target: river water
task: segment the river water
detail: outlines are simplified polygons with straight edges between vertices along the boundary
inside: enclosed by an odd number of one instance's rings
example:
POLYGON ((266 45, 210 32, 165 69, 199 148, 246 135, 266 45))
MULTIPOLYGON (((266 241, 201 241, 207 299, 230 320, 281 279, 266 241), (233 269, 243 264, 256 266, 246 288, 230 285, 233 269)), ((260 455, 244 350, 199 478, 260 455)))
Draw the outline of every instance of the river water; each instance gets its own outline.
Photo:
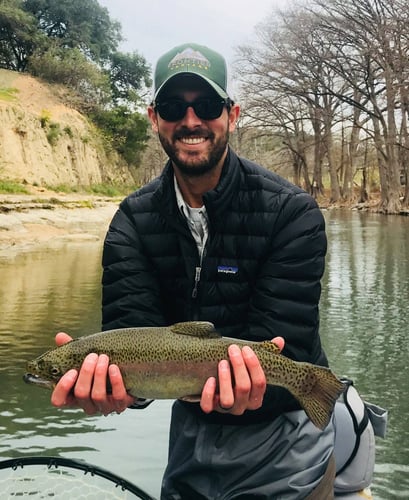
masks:
MULTIPOLYGON (((52 346, 55 333, 62 330, 76 336, 100 330, 100 314, 101 242, 71 243, 64 246, 43 248, 0 261, 0 460, 31 455, 52 455, 80 459, 112 471, 131 481, 155 497, 159 496, 161 478, 166 462, 168 429, 171 401, 157 401, 145 410, 130 410, 120 415, 88 417, 76 410, 58 410, 50 406, 48 392, 22 383, 25 362, 52 346)), ((329 244, 321 307, 321 330, 323 343, 332 367, 336 373, 353 378, 356 386, 366 400, 377 403, 390 411, 387 439, 377 439, 377 457, 373 491, 375 498, 382 500, 409 498, 409 409, 408 368, 409 256, 409 218, 384 216, 353 212, 330 211, 325 213, 329 244)))

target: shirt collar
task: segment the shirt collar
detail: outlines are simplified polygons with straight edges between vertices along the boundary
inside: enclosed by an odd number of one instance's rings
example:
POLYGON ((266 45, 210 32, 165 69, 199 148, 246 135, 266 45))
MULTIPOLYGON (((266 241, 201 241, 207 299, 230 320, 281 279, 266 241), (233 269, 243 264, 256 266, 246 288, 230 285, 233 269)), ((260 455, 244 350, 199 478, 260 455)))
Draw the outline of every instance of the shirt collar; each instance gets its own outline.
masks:
MULTIPOLYGON (((177 205, 182 215, 187 216, 190 212, 191 208, 185 201, 178 185, 178 183, 175 175, 173 175, 174 185, 175 192, 176 196, 177 205)), ((203 205, 200 210, 203 214, 206 214, 206 209, 204 205, 203 205)))

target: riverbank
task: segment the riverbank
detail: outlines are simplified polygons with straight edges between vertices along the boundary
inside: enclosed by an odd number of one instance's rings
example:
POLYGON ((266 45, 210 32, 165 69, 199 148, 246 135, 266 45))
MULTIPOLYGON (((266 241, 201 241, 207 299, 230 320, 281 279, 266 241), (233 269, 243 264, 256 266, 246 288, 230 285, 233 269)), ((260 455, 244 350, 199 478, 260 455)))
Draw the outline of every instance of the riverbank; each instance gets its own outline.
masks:
POLYGON ((45 190, 26 194, 0 194, 0 257, 5 258, 12 257, 19 253, 33 249, 37 247, 63 244, 68 241, 102 241, 109 224, 118 206, 120 199, 85 194, 69 193, 71 194, 49 192, 45 190))
MULTIPOLYGON (((91 194, 67 193, 56 192, 30 186, 28 194, 0 194, 0 258, 10 258, 21 252, 28 251, 41 246, 60 245, 70 241, 98 241, 103 239, 109 224, 123 196, 116 198, 91 194)), ((341 209, 376 212, 379 201, 375 196, 370 202, 359 204, 340 204, 335 206, 330 204, 324 198, 318 202, 323 210, 341 209)), ((403 215, 409 215, 406 211, 403 215)))

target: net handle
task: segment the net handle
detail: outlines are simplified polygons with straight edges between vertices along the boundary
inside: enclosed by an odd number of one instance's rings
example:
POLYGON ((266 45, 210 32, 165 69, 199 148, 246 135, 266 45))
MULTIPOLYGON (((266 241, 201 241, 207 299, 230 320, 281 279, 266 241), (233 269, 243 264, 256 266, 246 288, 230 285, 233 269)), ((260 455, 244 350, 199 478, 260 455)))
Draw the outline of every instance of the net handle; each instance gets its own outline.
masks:
POLYGON ((155 500, 155 499, 138 487, 129 481, 109 471, 97 466, 89 464, 84 461, 61 457, 43 456, 29 456, 10 459, 0 462, 0 469, 10 468, 14 470, 29 465, 46 465, 49 469, 55 467, 62 466, 80 470, 87 474, 99 476, 112 482, 123 490, 126 490, 131 492, 138 496, 141 500, 155 500))

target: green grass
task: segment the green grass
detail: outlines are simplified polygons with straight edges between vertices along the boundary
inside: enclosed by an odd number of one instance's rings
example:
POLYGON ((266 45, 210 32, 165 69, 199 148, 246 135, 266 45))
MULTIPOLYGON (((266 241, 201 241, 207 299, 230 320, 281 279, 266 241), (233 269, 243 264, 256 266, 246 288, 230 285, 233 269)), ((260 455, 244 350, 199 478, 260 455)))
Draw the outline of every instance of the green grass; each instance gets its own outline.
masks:
POLYGON ((0 99, 6 101, 12 101, 16 100, 16 94, 19 92, 18 89, 10 87, 0 87, 0 99))
POLYGON ((121 196, 128 193, 129 191, 130 190, 126 190, 124 186, 119 186, 103 184, 97 184, 89 187, 90 192, 96 195, 100 195, 104 196, 113 197, 121 196))
POLYGON ((103 196, 115 198, 116 197, 125 196, 133 191, 138 187, 134 186, 125 185, 103 184, 96 184, 89 186, 74 186, 63 184, 59 184, 61 185, 46 186, 47 189, 57 192, 66 193, 90 194, 99 196, 103 196))
POLYGON ((51 146, 55 146, 56 145, 61 134, 61 128, 59 124, 54 122, 50 122, 48 126, 49 126, 49 129, 46 135, 48 141, 51 146))
POLYGON ((78 193, 82 190, 77 186, 72 186, 64 184, 59 184, 57 185, 46 185, 44 186, 47 190, 64 193, 78 193))
POLYGON ((15 194, 28 194, 28 192, 26 188, 23 184, 18 183, 14 181, 4 180, 0 180, 0 193, 15 194))
MULTIPOLYGON (((57 193, 74 193, 86 195, 101 196, 113 198, 122 197, 127 195, 134 191, 137 187, 137 186, 105 184, 97 184, 89 186, 73 186, 66 184, 61 184, 59 185, 49 185, 43 186, 48 190, 57 193)), ((15 194, 30 194, 25 185, 15 181, 4 179, 0 179, 0 193, 15 194)), ((57 204, 61 202, 56 198, 52 198, 52 203, 57 204)), ((93 203, 91 202, 84 201, 84 205, 93 203)))
POLYGON ((71 200, 63 200, 52 196, 47 199, 37 197, 31 199, 31 202, 40 204, 41 205, 47 204, 50 205, 69 208, 95 208, 95 203, 91 200, 86 199, 84 200, 75 200, 74 202, 71 200))

